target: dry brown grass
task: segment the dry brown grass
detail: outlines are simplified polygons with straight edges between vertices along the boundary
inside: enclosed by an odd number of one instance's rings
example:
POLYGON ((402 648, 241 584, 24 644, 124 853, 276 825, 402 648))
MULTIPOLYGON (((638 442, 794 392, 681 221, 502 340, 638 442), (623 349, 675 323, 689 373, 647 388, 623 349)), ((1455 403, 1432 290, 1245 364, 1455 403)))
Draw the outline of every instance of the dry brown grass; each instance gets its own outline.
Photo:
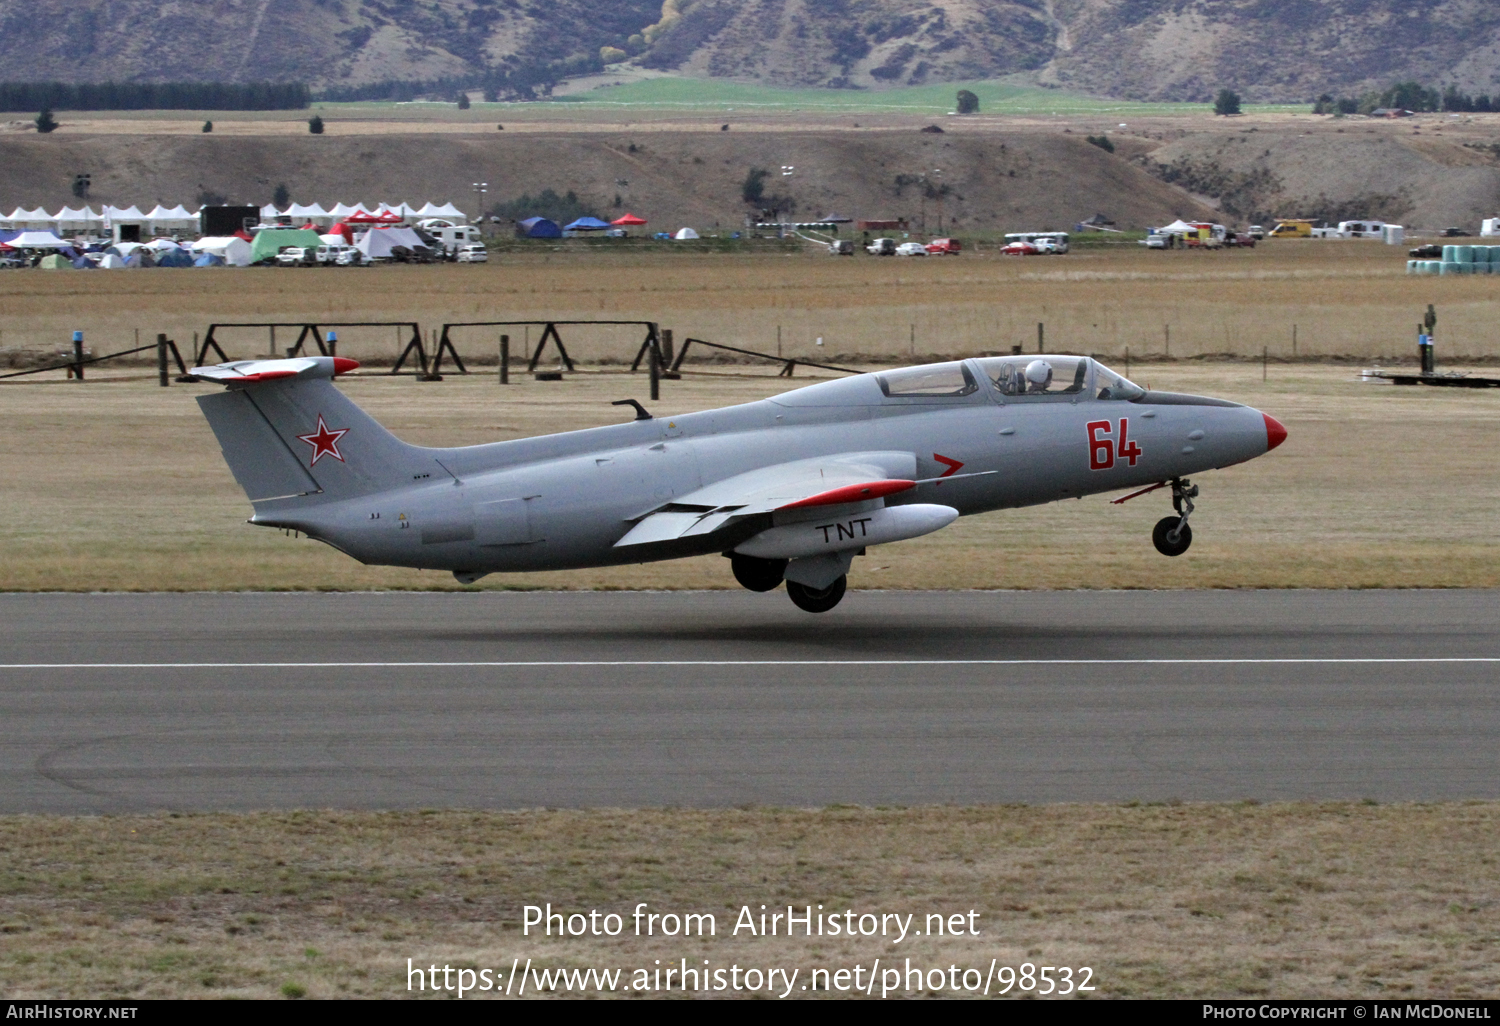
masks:
MULTIPOLYGON (((544 248, 528 253, 504 252, 488 265, 322 270, 273 269, 91 273, 31 271, 0 273, 0 348, 24 345, 56 350, 79 328, 100 352, 129 347, 137 330, 149 341, 159 330, 184 343, 214 321, 415 320, 430 328, 447 321, 600 318, 656 320, 677 333, 774 351, 779 329, 786 355, 857 353, 902 357, 1008 349, 1014 343, 1035 344, 1037 322, 1046 322, 1048 348, 1135 357, 1166 354, 1182 359, 1212 353, 1290 357, 1294 324, 1300 357, 1411 358, 1417 323, 1430 302, 1439 312, 1440 359, 1500 358, 1500 344, 1492 328, 1500 276, 1407 277, 1404 251, 1373 242, 1275 241, 1241 253, 1147 252, 1133 246, 1078 251, 1062 258, 1001 258, 992 247, 954 259, 832 259, 822 255, 741 255, 688 252, 647 253, 544 248)), ((343 331, 349 355, 395 356, 394 331, 343 331)), ((463 348, 494 354, 494 332, 466 336, 463 348)), ((240 334, 238 354, 265 350, 266 335, 240 334)), ((605 352, 581 343, 583 357, 605 352)))
MULTIPOLYGON (((1167 561, 1149 545, 1149 528, 1167 509, 1155 496, 1114 507, 1103 497, 967 518, 929 538, 877 548, 855 564, 851 585, 866 588, 1403 587, 1491 587, 1500 582, 1500 549, 1492 525, 1500 489, 1490 464, 1496 394, 1361 384, 1352 368, 1276 364, 1263 385, 1258 364, 1154 364, 1133 368, 1137 379, 1162 388, 1226 396, 1264 408, 1289 426, 1288 442, 1264 458, 1202 478, 1194 547, 1180 559, 1167 561)), ((454 588, 447 573, 364 567, 324 546, 244 524, 250 512, 192 398, 209 386, 158 387, 149 379, 18 385, 0 389, 9 439, 0 463, 9 513, 1 529, 0 590, 142 590, 454 588)), ((644 375, 584 374, 558 385, 524 378, 503 391, 491 373, 424 385, 409 378, 361 377, 343 379, 349 394, 405 439, 424 444, 465 444, 615 422, 623 415, 607 401, 625 396, 646 398, 644 375)), ((479 587, 616 588, 734 588, 724 559, 704 557, 638 566, 486 578, 479 587)), ((666 384, 658 411, 669 413, 755 399, 785 388, 775 377, 694 375, 666 384)))
POLYGON ((0 825, 0 991, 10 998, 278 996, 289 983, 316 997, 406 995, 406 961, 509 970, 513 957, 547 966, 652 967, 685 958, 723 965, 838 968, 907 958, 922 966, 1038 963, 1094 967, 1099 997, 1485 997, 1499 985, 1495 894, 1500 868, 1493 846, 1500 810, 1494 803, 1387 806, 1324 804, 663 811, 351 813, 321 812, 89 818, 4 817, 0 825), (741 904, 887 912, 980 912, 978 938, 922 937, 904 941, 728 937, 741 904), (642 900, 658 911, 712 912, 720 933, 714 940, 522 938, 521 905, 551 902, 556 909, 629 913, 642 900))

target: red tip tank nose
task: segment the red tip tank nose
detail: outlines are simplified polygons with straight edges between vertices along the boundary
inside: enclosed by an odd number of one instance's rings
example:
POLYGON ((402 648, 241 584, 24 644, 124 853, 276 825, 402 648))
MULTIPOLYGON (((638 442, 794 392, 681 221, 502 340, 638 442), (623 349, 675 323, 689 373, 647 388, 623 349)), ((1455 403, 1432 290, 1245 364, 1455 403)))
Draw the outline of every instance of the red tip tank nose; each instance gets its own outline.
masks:
POLYGON ((334 357, 334 370, 335 376, 337 375, 351 372, 361 366, 358 362, 352 359, 341 357, 334 357))
POLYGON ((1267 433, 1267 451, 1274 449, 1280 445, 1287 437, 1287 431, 1281 423, 1269 415, 1263 414, 1267 433))

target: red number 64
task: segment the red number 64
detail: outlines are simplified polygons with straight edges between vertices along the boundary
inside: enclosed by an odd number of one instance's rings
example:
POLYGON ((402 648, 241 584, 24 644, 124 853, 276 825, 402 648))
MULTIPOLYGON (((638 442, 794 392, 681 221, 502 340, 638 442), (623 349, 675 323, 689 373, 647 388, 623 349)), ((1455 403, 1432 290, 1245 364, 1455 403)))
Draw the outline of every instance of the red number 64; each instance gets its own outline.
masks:
POLYGON ((1117 442, 1108 436, 1112 435, 1113 423, 1107 420, 1089 422, 1086 426, 1090 449, 1090 469, 1095 471, 1113 468, 1116 457, 1127 462, 1133 467, 1142 453, 1137 443, 1128 438, 1128 419, 1122 417, 1118 423, 1119 430, 1117 442))

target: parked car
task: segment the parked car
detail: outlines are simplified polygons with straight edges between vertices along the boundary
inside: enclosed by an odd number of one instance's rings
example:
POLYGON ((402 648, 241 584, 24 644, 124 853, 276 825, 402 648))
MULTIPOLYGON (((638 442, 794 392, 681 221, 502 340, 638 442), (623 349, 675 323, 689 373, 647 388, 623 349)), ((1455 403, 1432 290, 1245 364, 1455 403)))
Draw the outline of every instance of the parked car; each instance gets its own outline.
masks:
POLYGON ((1224 244, 1227 246, 1247 248, 1253 248, 1256 244, 1256 238, 1248 232, 1240 233, 1231 232, 1226 234, 1224 244))
POLYGON ((361 251, 353 247, 347 247, 337 254, 335 262, 337 266, 366 266, 371 262, 361 251))
POLYGON ((854 244, 852 240, 844 239, 833 240, 828 243, 828 251, 830 255, 838 256, 847 255, 853 255, 854 251, 854 244))
POLYGON ((1457 227, 1447 227, 1441 232, 1441 237, 1448 238, 1471 237, 1472 233, 1457 227))
POLYGON ((939 238, 927 244, 926 251, 929 255, 960 255, 962 248, 960 241, 952 238, 939 238))
POLYGON ((1013 241, 1001 248, 1001 255, 1007 255, 1022 256, 1039 255, 1041 251, 1034 243, 1022 241, 1013 241))
POLYGON ((1441 259, 1443 252, 1443 245, 1435 243, 1430 243, 1408 250, 1409 257, 1419 259, 1441 259))
POLYGON ((881 256, 894 255, 897 249, 896 239, 883 237, 874 239, 866 247, 867 252, 873 255, 881 256))
POLYGON ((1005 234, 1006 243, 1023 242, 1028 243, 1035 247, 1038 253, 1049 254, 1066 254, 1069 250, 1069 234, 1065 232, 1020 232, 1005 234))
POLYGON ((455 258, 457 262, 463 262, 474 263, 487 262, 487 250, 483 244, 471 243, 459 247, 455 258))
POLYGON ((1247 233, 1257 240, 1263 240, 1266 235, 1265 229, 1259 225, 1252 225, 1247 228, 1247 233))
POLYGON ((927 248, 921 243, 917 242, 906 242, 901 244, 896 248, 895 255, 908 257, 915 256, 928 256, 927 248))
POLYGON ((1147 248, 1164 249, 1176 248, 1177 242, 1177 236, 1172 233, 1150 233, 1139 244, 1147 248))
POLYGON ((352 251, 354 247, 347 245, 324 245, 317 247, 314 259, 317 264, 328 266, 336 266, 339 262, 339 256, 346 251, 352 251))
POLYGON ((303 247, 284 247, 278 251, 275 259, 277 266, 311 266, 315 259, 315 254, 311 249, 303 247))

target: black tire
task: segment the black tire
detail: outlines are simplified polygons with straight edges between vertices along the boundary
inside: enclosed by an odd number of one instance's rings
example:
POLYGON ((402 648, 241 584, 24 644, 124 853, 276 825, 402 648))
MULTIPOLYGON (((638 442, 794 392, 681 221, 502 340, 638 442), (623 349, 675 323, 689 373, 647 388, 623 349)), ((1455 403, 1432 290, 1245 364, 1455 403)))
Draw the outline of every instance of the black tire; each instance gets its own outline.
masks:
POLYGON ((807 612, 818 613, 829 611, 839 604, 845 593, 847 585, 847 575, 842 575, 826 589, 814 589, 790 580, 786 581, 788 595, 797 607, 807 612))
POLYGON ((735 553, 731 557, 731 566, 735 579, 745 588, 754 592, 767 592, 775 589, 782 581, 788 560, 765 559, 735 553))
POLYGON ((1192 538, 1191 526, 1186 524, 1181 526, 1175 543, 1168 536, 1181 523, 1181 517, 1169 516, 1160 520, 1155 526, 1152 537, 1156 549, 1164 555, 1171 557, 1179 556, 1187 551, 1191 544, 1192 538))

